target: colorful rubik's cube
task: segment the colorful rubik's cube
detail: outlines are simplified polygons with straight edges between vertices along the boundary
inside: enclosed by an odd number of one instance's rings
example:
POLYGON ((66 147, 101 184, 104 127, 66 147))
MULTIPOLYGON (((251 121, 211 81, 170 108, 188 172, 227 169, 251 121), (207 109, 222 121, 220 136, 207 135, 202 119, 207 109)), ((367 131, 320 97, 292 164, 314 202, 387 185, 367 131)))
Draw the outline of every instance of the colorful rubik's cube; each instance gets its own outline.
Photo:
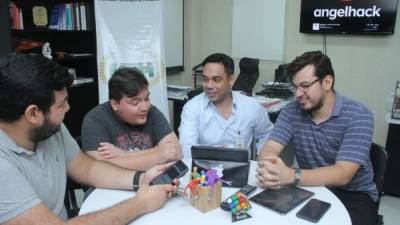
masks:
POLYGON ((227 200, 228 203, 232 214, 237 214, 245 212, 247 212, 251 207, 246 197, 239 192, 237 192, 237 193, 233 195, 228 199, 227 200))

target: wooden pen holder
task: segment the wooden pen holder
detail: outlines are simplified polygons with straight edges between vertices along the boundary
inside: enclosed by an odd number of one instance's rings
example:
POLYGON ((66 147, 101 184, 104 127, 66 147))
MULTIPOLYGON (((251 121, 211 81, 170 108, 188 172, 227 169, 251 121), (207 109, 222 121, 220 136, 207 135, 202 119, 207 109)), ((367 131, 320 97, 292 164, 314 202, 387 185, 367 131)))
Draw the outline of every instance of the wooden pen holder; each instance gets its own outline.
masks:
POLYGON ((220 206, 221 198, 221 190, 222 186, 221 182, 217 182, 214 186, 213 190, 212 190, 211 186, 198 186, 197 190, 196 191, 196 195, 190 194, 190 203, 193 207, 197 209, 203 213, 205 213, 212 210, 217 208, 220 206))

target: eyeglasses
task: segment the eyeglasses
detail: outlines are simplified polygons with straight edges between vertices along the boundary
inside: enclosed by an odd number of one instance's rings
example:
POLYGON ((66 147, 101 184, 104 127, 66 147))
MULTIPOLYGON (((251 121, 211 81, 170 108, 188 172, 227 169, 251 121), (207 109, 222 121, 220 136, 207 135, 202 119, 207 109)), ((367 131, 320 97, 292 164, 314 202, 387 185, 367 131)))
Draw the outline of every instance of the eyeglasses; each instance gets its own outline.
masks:
POLYGON ((306 84, 300 84, 298 87, 293 84, 290 86, 290 90, 294 93, 296 93, 297 90, 299 90, 303 92, 307 92, 307 91, 312 85, 320 80, 320 78, 317 78, 317 79, 310 83, 306 84))

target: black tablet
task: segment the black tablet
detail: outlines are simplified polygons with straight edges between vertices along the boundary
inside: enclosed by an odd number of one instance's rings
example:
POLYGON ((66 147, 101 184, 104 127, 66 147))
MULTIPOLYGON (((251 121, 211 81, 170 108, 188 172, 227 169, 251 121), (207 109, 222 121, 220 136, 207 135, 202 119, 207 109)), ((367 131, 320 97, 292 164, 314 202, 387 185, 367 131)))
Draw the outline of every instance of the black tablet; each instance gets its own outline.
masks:
POLYGON ((277 212, 281 214, 285 214, 303 202, 307 199, 314 195, 314 193, 298 187, 289 185, 290 186, 285 186, 279 189, 267 189, 254 196, 249 199, 256 203, 264 206, 277 212))
POLYGON ((221 179, 227 182, 223 182, 223 186, 228 187, 241 187, 245 186, 248 182, 248 177, 250 168, 249 155, 248 151, 246 151, 239 149, 205 146, 191 146, 192 162, 192 168, 197 167, 198 171, 205 170, 222 167, 222 175, 221 179))

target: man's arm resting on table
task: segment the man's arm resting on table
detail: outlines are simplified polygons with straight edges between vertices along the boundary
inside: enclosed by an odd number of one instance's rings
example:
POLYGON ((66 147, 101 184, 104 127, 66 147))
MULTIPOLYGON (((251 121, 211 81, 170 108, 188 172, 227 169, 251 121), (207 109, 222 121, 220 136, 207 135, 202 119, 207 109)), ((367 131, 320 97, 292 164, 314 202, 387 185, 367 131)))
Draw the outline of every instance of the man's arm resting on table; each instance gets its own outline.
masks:
POLYGON ((61 225, 65 224, 76 225, 124 225, 141 215, 155 210, 161 207, 166 201, 170 192, 174 189, 172 185, 156 185, 149 187, 144 187, 145 190, 138 194, 134 197, 108 208, 84 215, 76 217, 68 221, 64 222, 57 217, 42 203, 37 205, 4 224, 6 225, 23 225, 27 224, 34 225, 61 225))
POLYGON ((148 169, 156 165, 168 162, 177 160, 181 158, 181 149, 177 138, 175 133, 171 132, 171 133, 162 138, 156 147, 140 151, 130 152, 125 152, 123 155, 114 157, 108 159, 104 159, 104 157, 99 156, 100 152, 94 151, 87 151, 87 153, 95 158, 104 160, 121 167, 137 171, 143 171, 148 169))
MULTIPOLYGON (((334 165, 322 167, 314 169, 301 169, 301 179, 300 184, 310 186, 343 186, 349 183, 360 168, 360 165, 352 162, 346 161, 337 161, 334 165)), ((294 181, 294 174, 293 179, 294 181)))
MULTIPOLYGON (((334 164, 336 165, 322 167, 313 169, 301 169, 300 185, 309 186, 343 186, 350 182, 353 177, 357 172, 360 166, 356 163, 344 161, 339 161, 334 164)), ((292 184, 295 180, 295 169, 287 167, 283 161, 279 157, 273 156, 269 156, 258 160, 257 177, 259 184, 263 187, 280 187, 281 185, 292 184)))
MULTIPOLYGON (((282 160, 278 156, 284 148, 284 146, 273 140, 268 140, 265 144, 260 154, 259 159, 258 175, 257 176, 259 181, 262 186, 269 187, 279 186, 293 183, 295 179, 295 170, 286 166, 282 160)), ((301 174, 300 185, 313 186, 343 186, 350 182, 353 177, 361 166, 355 163, 346 161, 337 161, 334 165, 312 169, 302 169, 301 174)))
POLYGON ((101 188, 119 189, 132 190, 134 172, 130 170, 120 168, 109 163, 101 161, 95 160, 84 153, 81 150, 76 157, 67 165, 67 170, 68 174, 74 181, 96 187, 101 188))

